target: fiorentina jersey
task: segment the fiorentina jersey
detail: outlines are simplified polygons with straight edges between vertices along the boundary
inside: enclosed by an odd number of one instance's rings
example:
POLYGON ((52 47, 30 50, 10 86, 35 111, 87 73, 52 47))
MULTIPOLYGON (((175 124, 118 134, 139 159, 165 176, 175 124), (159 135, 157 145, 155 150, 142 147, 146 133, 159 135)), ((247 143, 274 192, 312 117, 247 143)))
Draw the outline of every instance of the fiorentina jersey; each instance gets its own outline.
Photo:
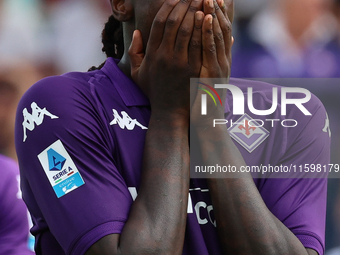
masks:
POLYGON ((15 161, 0 154, 0 170, 1 174, 0 183, 0 255, 30 255, 34 254, 28 249, 29 231, 28 214, 27 209, 21 197, 21 192, 19 188, 19 169, 15 161))
MULTIPOLYGON (((97 241, 108 234, 121 233, 128 218, 130 207, 138 193, 140 183, 144 143, 151 112, 149 102, 138 86, 118 68, 116 59, 108 58, 102 69, 84 73, 70 73, 60 76, 46 78, 33 85, 25 94, 18 107, 16 122, 16 144, 21 174, 23 197, 32 215, 34 225, 31 230, 36 239, 36 254, 65 254, 82 255, 97 241)), ((244 123, 243 127, 228 126, 230 134, 248 165, 299 165, 303 163, 328 165, 329 161, 329 152, 330 135, 326 126, 327 122, 326 112, 318 99, 313 96, 305 106, 312 115, 306 116, 298 110, 290 110, 285 118, 298 120, 298 126, 290 128, 265 120, 268 116, 254 116, 246 108, 243 116, 233 116, 232 96, 229 92, 226 101, 226 119, 242 123, 241 117, 249 121, 263 119, 263 126, 257 130, 244 123)), ((324 241, 327 179, 280 179, 261 178, 253 180, 269 210, 293 232, 305 247, 312 248, 320 254, 324 254, 324 241)), ((212 204, 206 179, 195 178, 190 181, 189 199, 187 211, 187 222, 183 255, 195 255, 222 254, 218 241, 212 204)), ((235 79, 229 81, 244 91, 251 85, 254 89, 254 105, 258 109, 270 109, 272 85, 235 79)), ((269 118, 282 119, 279 108, 269 118)))

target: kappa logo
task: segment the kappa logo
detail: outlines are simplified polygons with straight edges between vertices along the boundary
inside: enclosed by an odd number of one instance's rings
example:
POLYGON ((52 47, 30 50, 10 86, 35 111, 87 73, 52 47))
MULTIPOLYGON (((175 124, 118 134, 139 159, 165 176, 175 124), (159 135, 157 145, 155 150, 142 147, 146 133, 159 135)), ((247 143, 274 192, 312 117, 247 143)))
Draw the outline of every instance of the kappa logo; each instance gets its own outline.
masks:
POLYGON ((35 127, 35 125, 39 126, 43 123, 44 117, 45 115, 50 117, 51 119, 55 119, 60 118, 57 116, 52 114, 44 108, 42 109, 34 102, 32 102, 31 107, 32 111, 31 115, 26 108, 23 109, 23 113, 24 121, 22 122, 24 135, 23 142, 25 142, 27 138, 26 130, 29 129, 27 130, 33 131, 35 127))
POLYGON ((250 153, 254 151, 269 135, 269 131, 264 128, 247 114, 244 114, 241 118, 236 121, 228 130, 231 137, 246 149, 250 153))
POLYGON ((66 159, 61 155, 51 148, 47 151, 49 166, 50 171, 58 171, 62 170, 63 167, 65 163, 66 159))
POLYGON ((110 123, 110 125, 113 125, 118 124, 121 129, 133 130, 136 127, 134 126, 138 126, 143 129, 148 129, 148 128, 139 123, 136 119, 132 119, 125 111, 121 111, 122 118, 118 113, 117 110, 113 109, 112 108, 114 118, 110 123))

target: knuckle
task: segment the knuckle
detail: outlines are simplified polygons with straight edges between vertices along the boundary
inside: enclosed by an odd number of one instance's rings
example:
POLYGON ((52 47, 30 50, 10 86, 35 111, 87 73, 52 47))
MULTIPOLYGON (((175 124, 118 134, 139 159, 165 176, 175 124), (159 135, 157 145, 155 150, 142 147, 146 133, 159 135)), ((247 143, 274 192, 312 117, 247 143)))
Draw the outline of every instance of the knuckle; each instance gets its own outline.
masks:
POLYGON ((199 40, 191 40, 190 44, 189 45, 190 48, 196 50, 200 50, 201 48, 201 41, 199 40))
POLYGON ((226 26, 223 26, 223 31, 226 33, 231 33, 232 31, 232 25, 230 21, 226 21, 228 22, 224 25, 226 26))
POLYGON ((206 52, 207 51, 211 53, 215 53, 216 51, 216 46, 213 42, 213 44, 209 44, 206 48, 206 52))
POLYGON ((166 1, 165 5, 166 4, 168 8, 173 8, 175 5, 176 7, 177 1, 173 1, 170 0, 166 1))
POLYGON ((202 9, 201 6, 203 0, 193 0, 191 5, 197 10, 195 11, 198 11, 202 9))
POLYGON ((224 38, 223 37, 223 33, 221 32, 219 32, 215 34, 215 39, 219 42, 223 42, 224 38))
POLYGON ((169 17, 166 22, 166 26, 171 28, 172 26, 173 28, 178 21, 178 18, 176 17, 169 17))
POLYGON ((191 35, 191 31, 189 27, 185 26, 181 26, 179 30, 179 34, 184 37, 187 37, 191 35))
POLYGON ((210 35, 214 34, 213 33, 213 30, 211 29, 206 29, 206 33, 210 35))
POLYGON ((189 12, 196 13, 198 11, 198 7, 191 5, 190 4, 189 11, 189 12))
POLYGON ((154 20, 154 24, 157 25, 163 24, 165 21, 165 19, 161 17, 157 16, 156 16, 154 20))
POLYGON ((216 12, 220 10, 221 10, 221 9, 217 3, 218 2, 214 2, 214 7, 216 11, 216 12))
POLYGON ((184 4, 187 4, 192 1, 190 0, 181 0, 180 2, 184 4))

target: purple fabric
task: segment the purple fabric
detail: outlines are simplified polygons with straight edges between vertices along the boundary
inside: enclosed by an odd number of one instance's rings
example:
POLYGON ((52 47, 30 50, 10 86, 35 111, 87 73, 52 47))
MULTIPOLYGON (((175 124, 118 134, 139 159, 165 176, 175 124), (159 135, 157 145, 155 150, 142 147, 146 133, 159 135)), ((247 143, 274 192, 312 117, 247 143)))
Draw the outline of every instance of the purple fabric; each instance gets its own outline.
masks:
MULTIPOLYGON (((52 250, 58 246, 67 254, 79 255, 84 253, 90 246, 105 235, 121 232, 128 217, 133 194, 138 193, 140 179, 143 147, 146 132, 150 116, 150 109, 148 100, 134 83, 120 71, 113 59, 109 58, 102 70, 85 73, 69 73, 62 76, 46 78, 31 87, 19 104, 16 123, 16 144, 21 172, 23 197, 33 217, 34 225, 32 231, 36 237, 36 254, 53 254, 52 250), (58 199, 37 156, 59 139, 86 183, 58 199), (23 121, 23 111, 25 107, 30 114, 32 101, 58 118, 52 118, 45 114, 43 121, 30 130, 26 128, 27 137, 24 142, 23 121), (115 111, 122 117, 124 112, 131 117, 131 123, 135 123, 129 129, 124 121, 118 120, 115 111)), ((326 180, 294 179, 256 179, 255 182, 269 209, 300 238, 301 242, 307 247, 312 248, 323 254, 324 238, 326 180)), ((329 137, 321 131, 325 120, 325 112, 320 102, 314 97, 309 104, 313 117, 305 117, 293 112, 291 118, 299 118, 299 127, 294 130, 285 129, 279 126, 272 128, 265 126, 271 135, 251 153, 236 143, 243 156, 249 165, 263 164, 300 163, 306 161, 325 164, 329 162, 329 137)), ((190 203, 188 209, 187 229, 183 255, 195 255, 222 254, 218 243, 214 217, 206 181, 202 179, 192 179, 190 186, 190 203)), ((264 107, 271 103, 267 95, 271 90, 271 85, 256 82, 254 92, 257 97, 256 102, 264 107)), ((231 83, 243 89, 254 84, 247 81, 231 79, 231 83)), ((232 108, 230 94, 227 109, 227 118, 239 119, 229 114, 232 108)))
POLYGON ((0 170, 1 174, 0 183, 0 255, 30 255, 34 254, 28 249, 28 236, 29 232, 28 219, 28 214, 26 206, 20 197, 19 186, 18 184, 19 170, 18 166, 15 161, 0 154, 0 170))

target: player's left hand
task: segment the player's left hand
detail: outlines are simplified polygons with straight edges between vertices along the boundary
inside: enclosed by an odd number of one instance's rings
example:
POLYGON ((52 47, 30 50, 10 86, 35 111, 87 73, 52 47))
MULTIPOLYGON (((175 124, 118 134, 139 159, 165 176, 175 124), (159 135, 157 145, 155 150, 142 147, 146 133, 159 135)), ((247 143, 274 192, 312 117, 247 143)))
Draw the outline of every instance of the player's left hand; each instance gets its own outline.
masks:
MULTIPOLYGON (((227 14, 228 10, 223 0, 205 0, 204 5, 204 10, 205 16, 202 28, 202 65, 200 74, 200 78, 212 78, 218 78, 222 79, 221 83, 227 84, 229 81, 231 62, 231 49, 233 42, 231 22, 227 14)), ((206 116, 201 116, 201 97, 204 92, 202 90, 198 89, 194 103, 191 110, 191 124, 198 126, 204 126, 212 124, 212 119, 224 118, 224 107, 226 94, 226 90, 222 89, 216 89, 222 101, 222 106, 216 107, 212 100, 207 100, 207 107, 208 111, 206 116)), ((198 83, 198 88, 202 88, 204 87, 198 83)), ((211 82, 210 86, 215 86, 211 82)))

